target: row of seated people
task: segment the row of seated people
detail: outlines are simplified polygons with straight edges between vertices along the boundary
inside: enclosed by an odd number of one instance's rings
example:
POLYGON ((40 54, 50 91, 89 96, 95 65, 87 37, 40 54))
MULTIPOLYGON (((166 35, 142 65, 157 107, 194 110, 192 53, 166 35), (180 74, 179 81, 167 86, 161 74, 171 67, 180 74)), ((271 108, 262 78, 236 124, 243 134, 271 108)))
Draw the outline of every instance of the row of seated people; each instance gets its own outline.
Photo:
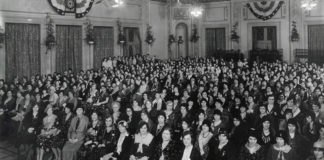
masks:
POLYGON ((125 57, 119 58, 112 65, 106 66, 99 70, 82 71, 75 73, 70 70, 63 73, 56 73, 42 76, 38 75, 31 77, 28 81, 25 77, 20 81, 16 78, 12 84, 0 79, 0 132, 2 137, 13 136, 19 151, 19 158, 43 160, 50 156, 56 160, 81 159, 173 159, 178 160, 197 159, 265 159, 274 160, 281 159, 290 160, 319 159, 323 158, 324 134, 324 124, 323 68, 314 64, 297 64, 289 65, 282 62, 266 63, 254 63, 250 66, 245 62, 235 62, 212 58, 186 58, 178 60, 158 60, 144 56, 138 56, 131 58, 125 57))

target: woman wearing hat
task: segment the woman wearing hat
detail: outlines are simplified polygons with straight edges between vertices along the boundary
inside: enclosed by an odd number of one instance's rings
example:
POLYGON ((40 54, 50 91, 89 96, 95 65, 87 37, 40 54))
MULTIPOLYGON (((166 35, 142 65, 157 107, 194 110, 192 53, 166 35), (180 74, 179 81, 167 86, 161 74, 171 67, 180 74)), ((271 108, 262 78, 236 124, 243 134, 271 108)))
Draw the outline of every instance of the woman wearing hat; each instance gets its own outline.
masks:
POLYGON ((128 128, 128 123, 125 121, 123 120, 118 123, 118 129, 120 133, 118 139, 117 138, 117 143, 114 151, 110 153, 108 153, 99 159, 102 160, 108 160, 112 158, 116 158, 118 160, 129 160, 130 153, 130 149, 133 142, 132 138, 128 132, 127 130, 128 128))
POLYGON ((210 121, 206 119, 207 120, 204 120, 201 126, 201 131, 199 135, 196 143, 196 147, 198 148, 203 159, 206 160, 209 152, 209 148, 208 144, 210 140, 213 136, 213 134, 211 132, 211 125, 210 121))
POLYGON ((219 132, 218 136, 215 136, 215 138, 212 138, 209 144, 210 149, 209 153, 207 157, 207 160, 237 160, 236 147, 230 142, 227 130, 223 129, 222 128, 219 132))
POLYGON ((273 144, 275 143, 275 131, 273 127, 272 126, 271 119, 267 116, 262 118, 262 125, 261 129, 259 129, 257 133, 259 138, 260 138, 260 142, 259 143, 264 146, 265 151, 268 151, 269 147, 273 144))
POLYGON ((258 137, 254 129, 250 129, 250 130, 247 143, 241 148, 240 153, 240 160, 264 160, 265 156, 264 150, 262 146, 259 144, 258 143, 258 137))
POLYGON ((318 141, 314 143, 313 146, 313 150, 312 155, 307 158, 307 160, 324 160, 324 143, 319 141, 318 141))
POLYGON ((271 146, 267 154, 267 160, 295 160, 297 159, 296 152, 290 145, 288 145, 286 137, 286 132, 282 131, 279 131, 276 135, 276 143, 271 146))
POLYGON ((154 147, 154 154, 152 154, 152 160, 174 160, 178 158, 179 156, 175 141, 173 141, 172 136, 172 129, 169 127, 165 127, 162 132, 161 137, 162 140, 161 141, 157 141, 156 145, 154 147))

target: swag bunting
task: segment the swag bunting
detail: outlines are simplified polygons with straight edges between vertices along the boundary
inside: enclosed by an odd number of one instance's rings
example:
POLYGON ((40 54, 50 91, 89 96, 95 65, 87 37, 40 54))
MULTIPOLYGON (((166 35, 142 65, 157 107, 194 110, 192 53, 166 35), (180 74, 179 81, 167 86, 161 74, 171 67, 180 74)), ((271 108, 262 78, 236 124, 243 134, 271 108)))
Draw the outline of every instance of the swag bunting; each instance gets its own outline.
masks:
POLYGON ((85 16, 90 10, 93 4, 94 0, 48 0, 48 1, 50 4, 58 14, 63 15, 65 15, 65 13, 75 13, 76 18, 81 18, 85 16))
POLYGON ((250 2, 246 4, 246 7, 251 11, 254 16, 265 21, 271 19, 278 11, 281 7, 283 5, 284 1, 263 1, 259 2, 250 2))

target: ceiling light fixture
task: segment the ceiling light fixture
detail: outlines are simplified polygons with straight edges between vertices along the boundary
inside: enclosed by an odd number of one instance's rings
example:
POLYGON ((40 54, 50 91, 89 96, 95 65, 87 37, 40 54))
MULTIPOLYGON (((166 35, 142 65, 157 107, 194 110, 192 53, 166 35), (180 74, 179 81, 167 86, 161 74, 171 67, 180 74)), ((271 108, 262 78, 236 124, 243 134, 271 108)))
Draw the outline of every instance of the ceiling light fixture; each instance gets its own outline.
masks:
POLYGON ((306 10, 309 11, 316 7, 318 3, 318 0, 302 0, 301 3, 301 7, 306 10))

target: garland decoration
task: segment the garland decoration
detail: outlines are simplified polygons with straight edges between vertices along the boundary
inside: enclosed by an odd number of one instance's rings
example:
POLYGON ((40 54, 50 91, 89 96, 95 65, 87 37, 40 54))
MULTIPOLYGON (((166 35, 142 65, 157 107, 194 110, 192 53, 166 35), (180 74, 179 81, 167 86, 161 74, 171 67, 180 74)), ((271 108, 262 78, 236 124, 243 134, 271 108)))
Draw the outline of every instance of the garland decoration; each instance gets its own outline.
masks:
POLYGON ((94 0, 48 0, 49 3, 57 13, 61 15, 65 15, 65 13, 75 13, 76 18, 81 18, 85 16, 90 10, 94 2, 94 0))
POLYGON ((251 11, 254 16, 265 21, 271 19, 278 11, 284 3, 284 1, 259 1, 257 2, 250 2, 246 4, 246 7, 251 11))

